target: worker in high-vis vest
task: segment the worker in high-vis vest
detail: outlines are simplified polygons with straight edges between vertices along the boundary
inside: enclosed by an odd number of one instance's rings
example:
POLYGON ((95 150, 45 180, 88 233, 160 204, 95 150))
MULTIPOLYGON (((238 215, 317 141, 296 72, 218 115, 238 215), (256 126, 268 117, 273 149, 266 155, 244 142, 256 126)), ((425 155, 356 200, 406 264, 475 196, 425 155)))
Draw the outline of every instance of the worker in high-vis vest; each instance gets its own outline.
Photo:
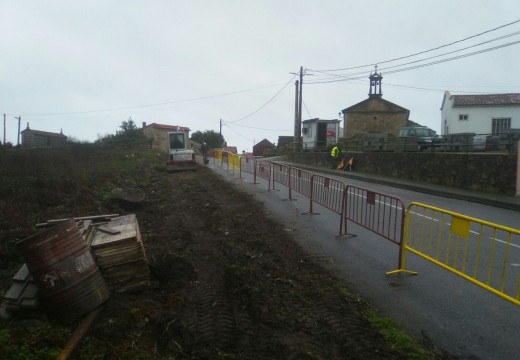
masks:
POLYGON ((340 152, 340 148, 339 150, 338 146, 334 146, 331 151, 330 153, 332 169, 336 169, 339 158, 340 152))

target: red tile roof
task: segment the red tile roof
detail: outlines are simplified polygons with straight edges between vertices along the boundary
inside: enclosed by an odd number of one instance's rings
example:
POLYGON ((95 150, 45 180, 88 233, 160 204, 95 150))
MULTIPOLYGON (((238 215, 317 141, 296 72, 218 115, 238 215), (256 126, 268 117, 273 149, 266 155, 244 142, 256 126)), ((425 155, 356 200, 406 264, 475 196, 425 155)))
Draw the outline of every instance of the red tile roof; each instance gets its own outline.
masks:
POLYGON ((496 94, 474 95, 453 95, 453 106, 493 106, 516 105, 520 105, 520 93, 509 93, 507 94, 496 94))
POLYGON ((191 130, 187 127, 180 126, 176 125, 172 125, 160 124, 153 123, 146 126, 148 129, 148 127, 158 129, 168 130, 175 131, 176 132, 178 128, 180 131, 187 132, 191 130))
POLYGON ((237 147, 235 146, 224 146, 223 149, 225 151, 230 152, 234 154, 237 154, 237 147))

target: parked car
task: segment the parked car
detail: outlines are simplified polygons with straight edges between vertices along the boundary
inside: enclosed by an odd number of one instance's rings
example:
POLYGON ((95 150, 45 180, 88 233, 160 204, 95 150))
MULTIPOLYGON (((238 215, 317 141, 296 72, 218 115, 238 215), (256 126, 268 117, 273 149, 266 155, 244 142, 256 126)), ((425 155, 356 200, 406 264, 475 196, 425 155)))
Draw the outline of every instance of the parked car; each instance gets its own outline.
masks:
POLYGON ((398 138, 405 138, 405 141, 407 144, 412 142, 417 144, 417 150, 422 151, 428 148, 440 145, 440 138, 437 136, 435 131, 424 126, 411 126, 409 127, 404 127, 400 128, 398 138))
POLYGON ((498 150, 499 148, 499 138, 500 137, 487 134, 482 134, 484 135, 475 135, 473 138, 473 150, 476 151, 487 151, 498 150))

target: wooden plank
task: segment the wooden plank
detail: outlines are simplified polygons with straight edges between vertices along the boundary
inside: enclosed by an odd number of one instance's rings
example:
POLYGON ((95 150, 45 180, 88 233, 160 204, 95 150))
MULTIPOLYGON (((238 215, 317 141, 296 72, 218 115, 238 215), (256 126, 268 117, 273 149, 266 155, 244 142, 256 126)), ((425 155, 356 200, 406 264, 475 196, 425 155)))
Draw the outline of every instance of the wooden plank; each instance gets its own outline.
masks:
POLYGON ((29 282, 25 288, 21 295, 21 299, 24 300, 36 299, 38 295, 39 289, 39 288, 35 283, 31 282, 29 282))
POLYGON ((137 278, 141 275, 149 276, 148 266, 146 262, 137 260, 131 263, 121 265, 107 268, 102 268, 101 271, 104 277, 106 275, 107 277, 132 276, 137 278))
POLYGON ((137 242, 137 232, 135 228, 130 227, 130 225, 122 225, 120 226, 111 226, 112 231, 119 231, 119 234, 111 234, 104 232, 100 231, 96 231, 91 245, 94 249, 102 246, 112 246, 116 243, 121 242, 137 242))
MULTIPOLYGON (((120 215, 118 214, 107 214, 103 215, 98 215, 92 216, 78 217, 72 218, 76 221, 91 220, 95 221, 102 220, 109 220, 112 218, 117 217, 120 215)), ((52 226, 65 221, 69 220, 68 218, 66 219, 56 219, 48 220, 48 221, 44 223, 36 224, 36 227, 43 227, 52 226)))
POLYGON ((33 309, 39 306, 39 300, 37 296, 36 298, 28 299, 25 298, 20 301, 18 305, 19 307, 20 308, 33 309))
POLYGON ((114 256, 120 256, 128 254, 136 253, 142 256, 142 254, 140 251, 140 247, 136 244, 132 244, 124 247, 112 248, 107 248, 95 249, 94 253, 98 258, 105 257, 103 258, 114 256))
POLYGON ((80 344, 87 334, 89 330, 95 322, 98 317, 101 313, 104 308, 104 305, 102 305, 88 313, 82 320, 78 326, 74 331, 71 337, 60 354, 58 355, 57 360, 65 360, 69 359, 78 345, 80 344))
POLYGON ((8 301, 17 303, 19 300, 23 291, 27 285, 27 283, 22 283, 16 282, 18 283, 13 283, 4 296, 4 298, 8 301))
POLYGON ((30 273, 26 264, 24 263, 19 269, 13 278, 13 281, 20 282, 24 282, 30 277, 30 273))
POLYGON ((113 235, 120 234, 121 231, 105 225, 100 225, 102 226, 98 226, 97 229, 110 234, 113 235))

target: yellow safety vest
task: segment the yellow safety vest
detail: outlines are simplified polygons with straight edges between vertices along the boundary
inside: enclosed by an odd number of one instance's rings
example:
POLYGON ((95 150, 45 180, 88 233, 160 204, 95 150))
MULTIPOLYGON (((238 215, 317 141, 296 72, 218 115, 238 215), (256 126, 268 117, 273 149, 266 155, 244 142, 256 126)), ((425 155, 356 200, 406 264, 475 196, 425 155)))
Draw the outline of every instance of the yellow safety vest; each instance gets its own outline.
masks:
POLYGON ((333 149, 331 151, 331 156, 334 158, 338 157, 339 153, 339 151, 338 147, 333 147, 333 149))

